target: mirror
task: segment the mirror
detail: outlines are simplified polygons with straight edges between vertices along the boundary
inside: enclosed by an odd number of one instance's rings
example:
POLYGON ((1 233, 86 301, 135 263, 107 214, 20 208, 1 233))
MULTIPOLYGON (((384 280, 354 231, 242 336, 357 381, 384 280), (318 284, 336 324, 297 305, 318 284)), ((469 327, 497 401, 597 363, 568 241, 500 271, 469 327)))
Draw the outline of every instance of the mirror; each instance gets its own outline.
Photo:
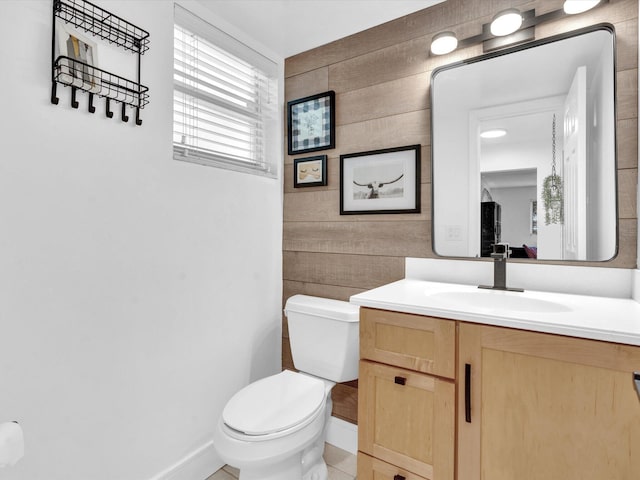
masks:
POLYGON ((433 245, 435 253, 442 256, 469 257, 489 256, 495 243, 508 243, 512 257, 560 260, 605 261, 617 254, 617 226, 614 33, 611 26, 598 26, 436 69, 431 78, 432 131, 433 245))

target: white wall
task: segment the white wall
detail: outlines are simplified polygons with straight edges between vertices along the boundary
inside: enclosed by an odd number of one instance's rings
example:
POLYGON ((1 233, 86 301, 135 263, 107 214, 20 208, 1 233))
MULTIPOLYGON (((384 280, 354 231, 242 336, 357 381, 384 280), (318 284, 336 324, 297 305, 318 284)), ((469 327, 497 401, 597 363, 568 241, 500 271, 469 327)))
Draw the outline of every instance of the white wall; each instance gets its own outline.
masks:
MULTIPOLYGON (((196 452, 209 463, 203 467, 210 473, 219 466, 210 442, 214 425, 228 397, 248 382, 280 369, 282 182, 173 160, 171 155, 172 37, 173 3, 168 1, 103 1, 99 3, 151 32, 151 49, 142 58, 142 81, 150 87, 150 104, 143 111, 141 128, 104 116, 104 102, 98 99, 96 114, 88 114, 86 96, 79 95, 80 109, 69 108, 70 89, 59 88, 60 105, 50 104, 51 1, 2 0, 0 6, 1 109, 0 210, 0 421, 19 420, 26 433, 26 457, 14 467, 0 471, 2 480, 144 480, 154 478, 187 478, 177 473, 161 474, 196 452)), ((130 54, 123 53, 123 62, 135 61, 130 54)), ((210 11, 208 21, 218 21, 210 11)))

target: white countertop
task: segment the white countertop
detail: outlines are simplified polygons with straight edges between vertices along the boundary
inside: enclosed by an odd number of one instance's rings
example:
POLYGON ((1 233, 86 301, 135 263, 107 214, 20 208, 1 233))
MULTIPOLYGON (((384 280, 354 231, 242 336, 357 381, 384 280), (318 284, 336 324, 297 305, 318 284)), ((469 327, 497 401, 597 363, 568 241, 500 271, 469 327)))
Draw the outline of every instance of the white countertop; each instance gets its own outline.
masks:
POLYGON ((356 305, 380 309, 466 321, 476 323, 514 328, 640 346, 640 303, 630 299, 543 292, 528 290, 524 292, 509 292, 479 289, 475 286, 408 279, 404 279, 351 297, 350 302, 356 305))

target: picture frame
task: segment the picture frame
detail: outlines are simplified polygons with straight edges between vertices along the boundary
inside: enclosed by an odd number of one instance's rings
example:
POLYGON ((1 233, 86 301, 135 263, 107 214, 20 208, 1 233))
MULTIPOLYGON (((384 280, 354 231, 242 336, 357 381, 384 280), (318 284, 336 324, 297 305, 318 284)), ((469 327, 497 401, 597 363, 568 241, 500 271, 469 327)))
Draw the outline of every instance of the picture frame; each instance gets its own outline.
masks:
POLYGON ((64 22, 56 22, 57 51, 58 57, 69 57, 67 58, 60 58, 57 63, 60 69, 57 78, 61 82, 67 85, 80 88, 94 93, 98 93, 100 89, 100 74, 96 69, 98 66, 98 52, 97 43, 90 38, 84 35, 64 22))
POLYGON ((326 92, 287 102, 288 155, 292 155, 335 148, 335 91, 326 92))
POLYGON ((407 146, 349 154, 340 155, 340 215, 359 214, 382 214, 421 213, 421 191, 420 187, 421 157, 421 145, 411 145, 407 146))
POLYGON ((294 188, 306 187, 323 186, 327 185, 327 155, 319 155, 317 156, 294 159, 294 188))

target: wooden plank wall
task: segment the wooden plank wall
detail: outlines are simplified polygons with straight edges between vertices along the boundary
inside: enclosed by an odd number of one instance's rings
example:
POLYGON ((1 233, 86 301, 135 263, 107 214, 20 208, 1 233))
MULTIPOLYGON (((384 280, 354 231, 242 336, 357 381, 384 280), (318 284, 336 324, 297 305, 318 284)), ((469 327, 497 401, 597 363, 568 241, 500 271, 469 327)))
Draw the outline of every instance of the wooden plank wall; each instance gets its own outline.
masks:
MULTIPOLYGON (((287 59, 285 65, 285 93, 287 101, 331 90, 336 91, 336 149, 316 153, 329 155, 327 187, 293 188, 293 157, 286 157, 284 168, 283 302, 291 295, 301 293, 346 300, 353 294, 403 278, 405 257, 434 257, 431 244, 430 112, 429 87, 431 71, 436 67, 482 54, 480 45, 440 57, 430 57, 428 51, 432 35, 444 30, 453 30, 460 39, 481 33, 481 24, 491 21, 494 14, 505 8, 535 9, 538 14, 562 8, 563 0, 512 1, 502 0, 449 0, 443 3, 287 59), (422 214, 339 216, 339 155, 412 144, 422 145, 422 214)), ((637 216, 636 210, 638 111, 638 0, 611 0, 607 4, 584 14, 555 21, 535 28, 537 39, 603 22, 614 24, 617 34, 617 108, 619 207, 619 254, 613 261, 594 264, 607 267, 636 268, 637 216)), ((334 416, 356 423, 357 381, 334 388, 334 416)), ((283 318, 283 368, 292 368, 286 323, 283 318)))

